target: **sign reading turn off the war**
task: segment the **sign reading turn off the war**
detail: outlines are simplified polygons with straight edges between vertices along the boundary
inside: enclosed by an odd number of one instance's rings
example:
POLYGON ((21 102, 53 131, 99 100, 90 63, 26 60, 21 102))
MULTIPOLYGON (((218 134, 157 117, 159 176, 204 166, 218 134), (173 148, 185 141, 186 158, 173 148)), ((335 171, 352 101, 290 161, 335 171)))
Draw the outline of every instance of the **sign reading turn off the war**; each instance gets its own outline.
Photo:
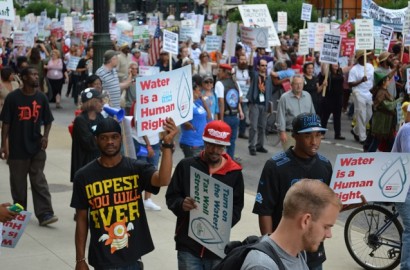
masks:
POLYGON ((224 249, 230 238, 231 225, 232 221, 233 201, 233 188, 192 167, 191 166, 190 175, 190 195, 196 202, 197 208, 190 211, 189 229, 188 235, 193 239, 210 250, 221 258, 225 257, 224 249))

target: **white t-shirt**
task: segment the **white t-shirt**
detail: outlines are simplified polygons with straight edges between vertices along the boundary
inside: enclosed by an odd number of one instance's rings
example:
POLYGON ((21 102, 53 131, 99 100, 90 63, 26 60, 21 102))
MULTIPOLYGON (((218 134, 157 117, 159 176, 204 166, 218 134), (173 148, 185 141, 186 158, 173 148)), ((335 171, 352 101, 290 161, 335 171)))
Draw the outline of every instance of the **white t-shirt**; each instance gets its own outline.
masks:
MULTIPOLYGON (((373 86, 374 76, 374 68, 371 64, 367 63, 366 64, 367 78, 367 82, 363 82, 356 86, 352 88, 353 93, 355 91, 359 92, 361 96, 363 96, 366 100, 371 101, 372 99, 372 95, 370 91, 373 86)), ((364 66, 363 66, 359 64, 355 64, 349 72, 348 82, 350 83, 355 82, 361 80, 364 76, 364 66)))
MULTIPOLYGON (((223 84, 219 81, 217 81, 215 85, 215 93, 218 99, 219 98, 224 98, 224 88, 223 84)), ((239 95, 241 98, 243 94, 241 90, 241 89, 237 89, 239 90, 239 95)))

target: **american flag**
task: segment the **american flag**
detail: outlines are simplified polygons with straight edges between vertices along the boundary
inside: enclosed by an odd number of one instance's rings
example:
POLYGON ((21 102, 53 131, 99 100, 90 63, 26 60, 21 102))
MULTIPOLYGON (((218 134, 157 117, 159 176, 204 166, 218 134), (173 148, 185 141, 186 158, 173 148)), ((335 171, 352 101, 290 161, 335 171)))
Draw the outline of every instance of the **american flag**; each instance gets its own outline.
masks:
POLYGON ((161 42, 160 35, 161 37, 160 24, 160 19, 158 18, 157 26, 155 31, 154 36, 150 41, 149 58, 149 65, 151 66, 155 65, 160 55, 160 50, 161 42))

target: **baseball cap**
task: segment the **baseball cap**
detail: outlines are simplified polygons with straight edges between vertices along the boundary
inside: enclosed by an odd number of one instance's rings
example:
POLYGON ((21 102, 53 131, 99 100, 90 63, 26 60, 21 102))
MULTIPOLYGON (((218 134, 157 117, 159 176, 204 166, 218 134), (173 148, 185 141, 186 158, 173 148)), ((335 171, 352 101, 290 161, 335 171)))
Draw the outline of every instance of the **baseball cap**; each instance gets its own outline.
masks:
POLYGON ((228 146, 230 145, 231 134, 232 134, 230 126, 226 123, 220 120, 216 120, 209 122, 206 126, 204 130, 203 137, 202 137, 205 142, 207 142, 219 145, 228 146))
POLYGON ((319 116, 313 113, 302 113, 295 117, 292 122, 293 132, 296 133, 302 133, 319 132, 323 132, 329 130, 321 127, 321 121, 319 116))
POLYGON ((110 117, 106 117, 108 118, 105 118, 98 123, 95 132, 94 130, 94 135, 97 136, 104 133, 115 132, 121 134, 121 127, 119 123, 117 121, 110 117))
POLYGON ((205 82, 203 81, 207 81, 211 80, 213 83, 214 79, 213 76, 211 74, 207 74, 203 76, 202 81, 205 82))
POLYGON ((81 102, 84 103, 94 98, 103 98, 103 95, 97 90, 93 88, 87 88, 81 92, 81 102))
POLYGON ((111 50, 107 50, 104 54, 104 63, 107 63, 110 59, 111 61, 111 58, 119 54, 121 54, 117 51, 111 50))
POLYGON ((221 69, 227 70, 231 72, 232 72, 232 66, 228 64, 220 64, 219 67, 221 69))

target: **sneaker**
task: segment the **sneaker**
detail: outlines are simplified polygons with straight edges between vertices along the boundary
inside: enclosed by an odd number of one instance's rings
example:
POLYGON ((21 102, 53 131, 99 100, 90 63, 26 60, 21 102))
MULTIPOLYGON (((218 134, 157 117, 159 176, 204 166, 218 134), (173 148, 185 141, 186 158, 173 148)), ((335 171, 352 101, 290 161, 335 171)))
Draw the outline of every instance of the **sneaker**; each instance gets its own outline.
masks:
POLYGON ((256 150, 254 149, 249 149, 249 154, 253 156, 256 156, 256 150))
POLYGON ((356 142, 357 140, 359 143, 359 136, 354 133, 354 132, 352 128, 351 133, 353 136, 356 142))
POLYGON ((256 152, 267 153, 268 153, 268 150, 263 147, 257 147, 256 150, 256 152))
POLYGON ((43 218, 40 222, 40 226, 44 226, 54 223, 58 221, 58 217, 57 216, 50 213, 46 213, 48 214, 45 214, 43 218))
POLYGON ((250 138, 246 135, 244 134, 240 134, 239 133, 238 138, 244 139, 248 139, 250 138))
POLYGON ((151 199, 148 199, 143 201, 145 209, 148 210, 156 211, 160 211, 161 209, 161 207, 155 204, 151 199))

